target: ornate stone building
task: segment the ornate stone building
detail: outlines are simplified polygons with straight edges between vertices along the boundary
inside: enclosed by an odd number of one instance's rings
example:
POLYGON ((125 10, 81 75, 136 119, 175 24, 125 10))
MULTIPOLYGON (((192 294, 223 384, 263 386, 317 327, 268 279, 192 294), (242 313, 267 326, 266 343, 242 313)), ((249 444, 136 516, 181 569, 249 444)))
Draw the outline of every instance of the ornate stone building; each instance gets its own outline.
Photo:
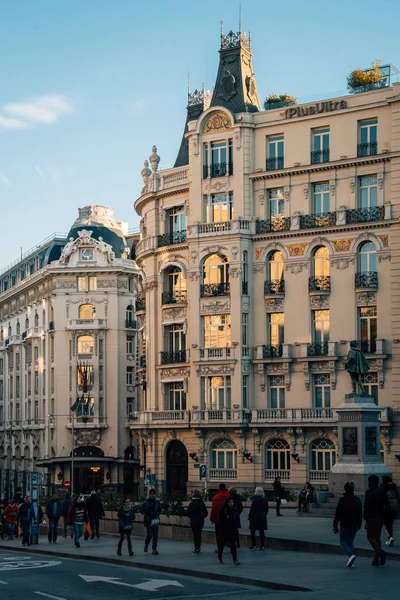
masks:
POLYGON ((0 273, 0 497, 22 495, 27 488, 29 471, 40 470, 45 493, 69 481, 75 491, 89 491, 95 487, 108 487, 136 491, 139 479, 139 467, 135 441, 126 425, 126 411, 133 412, 136 400, 136 359, 137 335, 135 307, 139 276, 131 251, 133 236, 125 235, 120 224, 115 221, 110 209, 98 206, 88 206, 79 210, 79 217, 67 235, 55 234, 0 273), (71 471, 71 454, 74 447, 74 476, 71 471), (75 403, 75 412, 69 410, 75 403))
POLYGON ((156 146, 142 172, 144 187, 134 206, 141 219, 141 238, 136 247, 136 260, 145 277, 144 289, 136 304, 140 333, 140 380, 148 382, 140 387, 139 408, 132 414, 130 427, 140 444, 141 459, 150 480, 165 490, 201 487, 216 488, 222 480, 243 489, 259 484, 268 488, 279 474, 287 487, 301 485, 307 480, 324 487, 337 455, 337 416, 335 411, 351 388, 344 364, 351 340, 359 340, 371 367, 363 382, 381 408, 381 451, 390 470, 398 479, 400 452, 400 322, 399 318, 400 204, 400 84, 387 85, 388 81, 372 91, 306 104, 261 110, 253 71, 249 37, 231 32, 221 37, 220 62, 213 95, 200 91, 189 96, 185 133, 174 168, 160 170, 156 146), (200 463, 207 466, 207 481, 200 481, 200 463))

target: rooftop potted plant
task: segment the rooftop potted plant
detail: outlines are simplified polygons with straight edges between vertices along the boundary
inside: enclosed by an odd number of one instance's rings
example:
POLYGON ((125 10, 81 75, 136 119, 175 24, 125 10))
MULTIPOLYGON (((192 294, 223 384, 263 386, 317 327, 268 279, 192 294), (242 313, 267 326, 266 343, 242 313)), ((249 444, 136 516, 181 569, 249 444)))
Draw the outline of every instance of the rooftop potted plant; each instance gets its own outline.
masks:
POLYGON ((385 83, 385 79, 380 68, 381 60, 375 60, 372 65, 371 69, 364 70, 360 69, 356 69, 351 72, 347 78, 347 86, 350 93, 356 93, 368 91, 381 87, 385 83))
POLYGON ((264 109, 267 110, 278 108, 285 106, 297 105, 297 98, 288 94, 281 94, 279 95, 275 93, 270 93, 266 98, 264 104, 264 109))

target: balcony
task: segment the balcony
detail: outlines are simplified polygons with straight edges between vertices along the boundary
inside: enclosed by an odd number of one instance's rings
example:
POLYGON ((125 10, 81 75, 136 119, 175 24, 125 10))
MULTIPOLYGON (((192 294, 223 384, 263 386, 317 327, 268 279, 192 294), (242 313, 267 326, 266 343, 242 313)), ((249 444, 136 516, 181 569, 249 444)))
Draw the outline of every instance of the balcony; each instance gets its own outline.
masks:
POLYGON ((330 152, 329 148, 324 150, 315 151, 311 151, 311 155, 310 162, 312 164, 320 164, 329 162, 330 158, 330 152))
POLYGON ((181 231, 169 232, 159 235, 158 234, 157 240, 158 242, 157 246, 162 247, 177 244, 186 243, 186 230, 181 231))
POLYGON ((186 304, 187 292, 186 290, 177 290, 175 291, 170 291, 162 292, 162 305, 171 304, 186 304))
POLYGON ((233 162, 223 162, 219 163, 215 163, 208 165, 203 165, 203 179, 207 179, 210 175, 211 178, 224 176, 228 174, 233 176, 233 162))
POLYGON ((281 157, 269 158, 266 161, 266 170, 268 171, 275 170, 279 170, 284 168, 284 156, 279 156, 281 157))
POLYGON ((302 215, 300 219, 300 228, 305 229, 325 227, 332 226, 336 225, 336 212, 330 212, 328 213, 310 214, 306 215, 302 215))
POLYGON ((136 312, 144 312, 146 309, 146 303, 144 298, 140 298, 136 300, 135 306, 136 312))
POLYGON ((335 342, 317 342, 301 344, 301 357, 323 357, 321 356, 334 357, 335 355, 335 342))
POLYGON ((256 234, 265 234, 273 232, 282 231, 289 231, 291 228, 291 220, 289 217, 285 217, 282 215, 277 217, 273 217, 268 220, 256 220, 256 234))
POLYGON ((228 281, 227 283, 211 284, 204 284, 200 286, 200 295, 203 299, 205 297, 230 296, 230 284, 228 281))
POLYGON ((231 219, 233 220, 205 223, 195 223, 191 225, 188 225, 188 238, 193 238, 205 236, 226 234, 235 233, 254 234, 254 226, 252 221, 241 219, 231 219))
POLYGON ((241 424, 245 425, 249 423, 251 419, 251 412, 243 409, 231 409, 211 410, 206 409, 202 410, 191 410, 191 422, 194 427, 199 427, 204 424, 217 425, 215 426, 228 425, 237 426, 241 424))
POLYGON ((125 328, 128 329, 136 330, 137 328, 137 321, 135 320, 130 319, 126 319, 125 322, 125 328))
POLYGON ((331 280, 330 276, 321 276, 317 277, 309 277, 309 284, 308 286, 309 292, 324 292, 329 293, 331 290, 331 280))
POLYGON ((378 272, 362 272, 355 274, 355 288, 358 289, 374 289, 374 290, 378 289, 378 272))
POLYGON ((42 337, 44 334, 44 329, 41 327, 35 327, 27 329, 26 334, 27 334, 25 339, 31 338, 35 338, 42 337))
POLYGON ((371 222, 383 220, 385 219, 385 206, 378 206, 376 207, 366 208, 362 208, 346 210, 346 223, 349 224, 364 222, 371 222))
POLYGON ((336 412, 330 408, 313 408, 288 409, 284 408, 277 408, 255 409, 252 410, 252 425, 256 424, 281 423, 300 423, 298 424, 329 422, 329 423, 337 421, 336 412))
POLYGON ((255 347, 254 351, 254 360, 270 360, 278 358, 285 359, 290 358, 290 344, 280 344, 278 345, 260 345, 255 347))
POLYGON ((107 323, 106 319, 71 319, 67 321, 67 325, 66 330, 72 330, 76 329, 80 330, 107 329, 107 323))
POLYGON ((328 470, 310 470, 309 473, 309 479, 310 483, 327 483, 329 480, 329 474, 332 472, 328 470))
POLYGON ((208 472, 208 480, 219 480, 223 481, 228 480, 237 480, 237 469, 212 468, 210 468, 208 472))
POLYGON ((290 470, 279 470, 265 469, 264 475, 265 481, 274 481, 276 477, 278 477, 283 481, 290 481, 291 477, 291 473, 290 470))
POLYGON ((190 423, 190 415, 189 411, 183 410, 163 410, 159 411, 147 411, 133 412, 127 420, 126 424, 132 428, 147 426, 160 427, 160 428, 173 425, 175 427, 188 427, 190 423))
POLYGON ((357 146, 357 157, 365 157, 377 155, 378 151, 378 146, 377 142, 371 142, 369 143, 359 143, 357 146))
POLYGON ((283 279, 278 279, 280 280, 275 280, 265 281, 264 284, 264 295, 267 296, 274 295, 272 296, 281 295, 283 296, 285 293, 285 280, 283 279))
POLYGON ((164 365, 166 364, 185 363, 187 359, 187 350, 182 350, 180 351, 164 351, 160 353, 160 364, 164 365))
POLYGON ((199 360, 201 361, 228 360, 232 360, 234 357, 234 347, 221 347, 219 348, 203 348, 199 349, 199 360))
POLYGON ((383 339, 371 339, 369 340, 358 340, 359 347, 363 353, 368 355, 370 354, 374 354, 383 355, 383 339))

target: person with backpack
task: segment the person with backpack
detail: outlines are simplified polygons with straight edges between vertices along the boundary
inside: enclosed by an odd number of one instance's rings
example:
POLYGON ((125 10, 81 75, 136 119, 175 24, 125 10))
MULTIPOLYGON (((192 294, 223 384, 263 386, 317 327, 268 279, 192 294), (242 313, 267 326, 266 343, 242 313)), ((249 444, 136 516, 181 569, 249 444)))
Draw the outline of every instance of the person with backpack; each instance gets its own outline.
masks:
POLYGON ((147 553, 150 542, 152 539, 152 555, 159 555, 157 548, 159 528, 160 521, 159 516, 161 515, 162 509, 160 501, 156 496, 156 489, 150 489, 147 500, 144 501, 141 506, 141 512, 144 516, 144 525, 146 528, 146 535, 144 547, 144 552, 147 553))
POLYGON ((199 491, 195 490, 192 495, 192 499, 187 508, 186 513, 190 520, 190 525, 193 534, 194 548, 193 553, 198 554, 201 550, 202 532, 204 525, 204 520, 208 515, 208 511, 199 491))
POLYGON ((219 514, 218 552, 218 564, 223 564, 223 559, 222 557, 224 548, 227 544, 230 548, 234 566, 240 565, 240 563, 237 558, 237 549, 236 542, 239 516, 236 511, 233 498, 229 497, 222 508, 219 514))
POLYGON ((382 475, 382 482, 381 486, 386 495, 388 502, 387 508, 384 515, 384 525, 389 539, 384 544, 391 547, 394 545, 393 528, 397 514, 398 506, 400 502, 400 496, 396 484, 394 483, 389 475, 382 475))
POLYGON ((4 515, 5 521, 7 526, 8 540, 12 540, 14 535, 14 529, 17 522, 18 516, 18 507, 14 499, 11 499, 10 503, 6 507, 4 511, 4 515))
POLYGON ((61 515, 61 508, 59 500, 57 493, 54 493, 52 499, 47 503, 46 510, 46 514, 49 520, 48 540, 50 544, 51 542, 56 543, 58 534, 58 525, 59 519, 61 515))
POLYGON ((362 524, 362 504, 360 499, 354 495, 355 485, 353 481, 347 481, 344 486, 344 495, 340 498, 336 508, 335 517, 333 523, 333 531, 335 534, 339 533, 339 524, 340 526, 340 544, 349 557, 346 566, 352 567, 356 559, 354 544, 355 537, 362 524))
POLYGON ((383 566, 386 562, 387 553, 381 549, 381 534, 384 521, 384 517, 388 509, 389 503, 388 499, 384 491, 379 485, 379 477, 373 473, 368 479, 368 489, 365 493, 364 510, 364 517, 366 524, 367 538, 374 551, 374 557, 372 562, 372 566, 383 566))
POLYGON ((134 553, 132 549, 131 534, 133 526, 133 522, 135 519, 135 514, 134 510, 133 505, 129 497, 126 497, 118 513, 119 530, 120 538, 117 551, 118 556, 122 556, 122 544, 126 536, 128 551, 130 556, 134 556, 134 553))
POLYGON ((260 550, 265 552, 265 530, 267 530, 267 516, 269 509, 268 501, 265 496, 263 488, 256 486, 248 517, 249 521, 249 526, 251 538, 251 545, 250 550, 257 550, 256 539, 256 531, 259 531, 260 541, 260 550))

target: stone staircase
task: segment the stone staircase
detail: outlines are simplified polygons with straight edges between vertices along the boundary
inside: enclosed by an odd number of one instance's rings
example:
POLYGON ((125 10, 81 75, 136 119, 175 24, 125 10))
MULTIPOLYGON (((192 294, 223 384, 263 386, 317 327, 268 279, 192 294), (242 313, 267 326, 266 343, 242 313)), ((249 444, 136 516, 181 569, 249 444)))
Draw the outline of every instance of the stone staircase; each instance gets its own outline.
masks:
POLYGON ((309 507, 309 510, 307 514, 309 514, 315 517, 322 517, 334 519, 335 512, 339 497, 330 492, 317 492, 317 502, 312 503, 309 507))

